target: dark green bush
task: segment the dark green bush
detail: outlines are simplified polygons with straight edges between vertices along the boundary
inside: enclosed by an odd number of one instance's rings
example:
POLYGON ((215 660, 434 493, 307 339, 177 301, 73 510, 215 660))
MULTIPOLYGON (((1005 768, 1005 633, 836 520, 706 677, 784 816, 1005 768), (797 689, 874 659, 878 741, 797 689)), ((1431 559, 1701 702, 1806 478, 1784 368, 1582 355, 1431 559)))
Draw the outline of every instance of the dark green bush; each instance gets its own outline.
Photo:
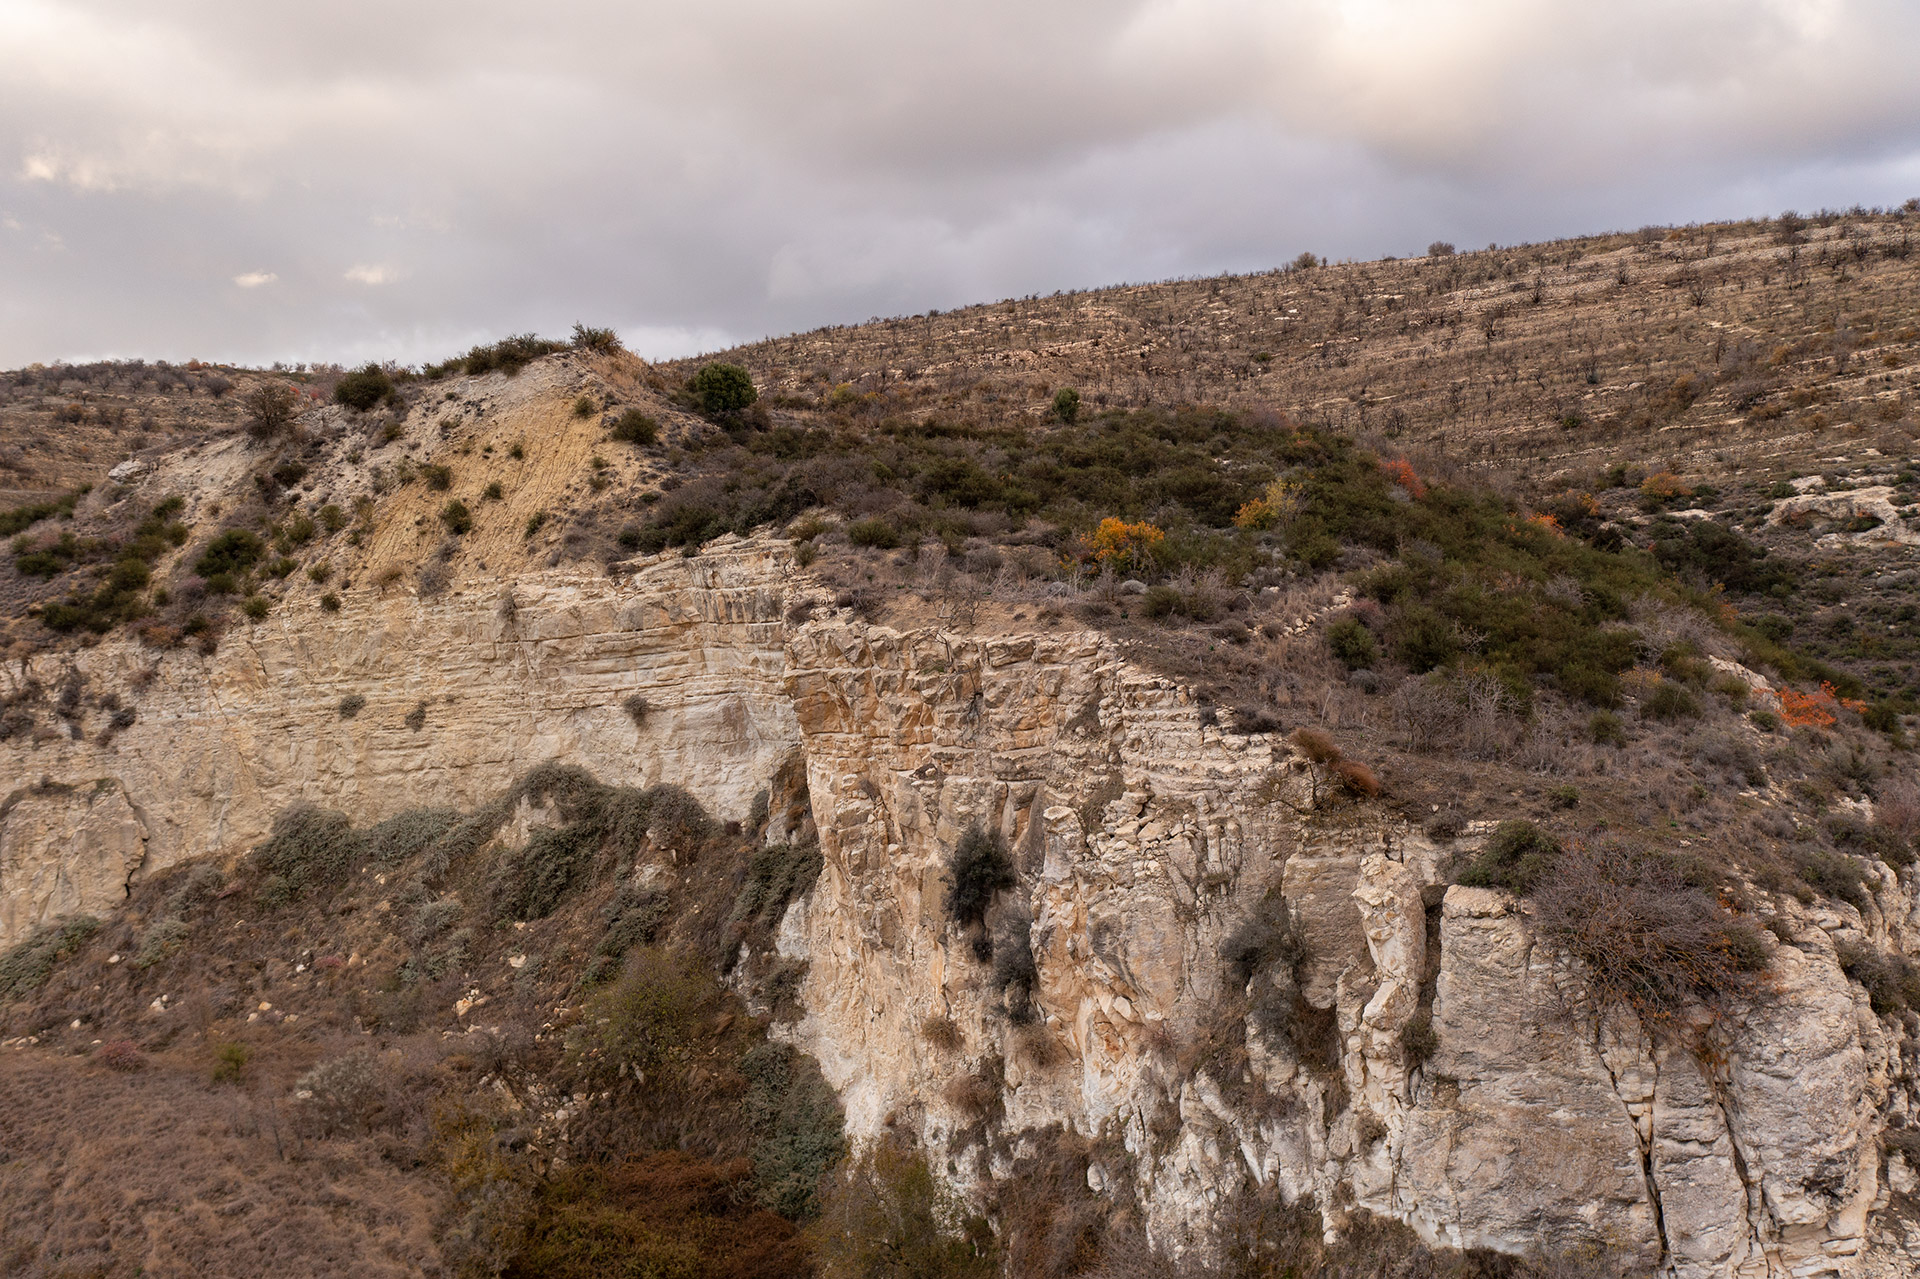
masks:
POLYGON ((1051 411, 1058 420, 1069 425, 1077 422, 1081 407, 1081 395, 1075 388, 1064 387, 1056 391, 1051 402, 1051 411))
POLYGON ((369 363, 341 377, 334 387, 334 399, 340 404, 356 411, 368 411, 383 402, 398 403, 398 391, 390 375, 376 363, 369 363))
POLYGON ((957 923, 966 926, 981 922, 995 894, 1015 886, 1017 881, 1004 836, 974 824, 961 836, 949 864, 952 881, 946 903, 949 916, 957 923))
POLYGON ((1334 657, 1350 670, 1369 668, 1378 663, 1379 647, 1370 629, 1358 618, 1347 616, 1338 619, 1329 626, 1326 633, 1328 646, 1334 657))
POLYGON ((600 354, 610 354, 624 349, 615 331, 609 327, 595 327, 576 322, 573 327, 571 341, 574 348, 600 354))
POLYGON ((424 851, 458 824, 461 816, 456 810, 443 808, 421 808, 404 811, 367 829, 363 837, 364 852, 373 861, 390 864, 407 860, 424 851))
POLYGON ((1458 643, 1452 623, 1430 607, 1415 605, 1402 609, 1393 622, 1392 635, 1398 657, 1415 673, 1423 673, 1448 663, 1458 653, 1458 643))
POLYGON ((1642 699, 1639 710, 1643 718, 1666 720, 1698 717, 1701 713, 1699 702, 1686 687, 1674 680, 1662 679, 1642 699))
POLYGON ((1523 820, 1509 820, 1499 824, 1476 859, 1459 876, 1457 882, 1469 887, 1500 888, 1519 894, 1529 893, 1548 872, 1556 855, 1561 851, 1559 844, 1533 823, 1523 820))
POLYGON ((246 598, 241 607, 245 616, 254 621, 264 620, 271 608, 271 602, 266 596, 256 594, 246 598))
POLYGON ((782 1043, 762 1043, 743 1056, 740 1069, 749 1084, 744 1105, 747 1122, 755 1137, 751 1150, 758 1199, 765 1207, 792 1220, 806 1220, 819 1212, 818 1189, 823 1177, 845 1152, 844 1121, 838 1097, 823 1078, 815 1060, 782 1043))
POLYGON ((72 953, 98 930, 100 922, 92 917, 78 916, 41 926, 0 956, 0 1002, 20 999, 45 983, 57 963, 72 953))
POLYGON ((900 534, 892 523, 879 517, 871 517, 848 524, 846 532, 849 540, 855 546, 877 549, 894 549, 900 545, 900 534))
POLYGON ((53 517, 70 518, 73 514, 79 498, 89 491, 89 485, 57 499, 27 504, 0 512, 0 537, 11 537, 24 531, 39 521, 53 517))
POLYGON ((337 889, 351 877, 357 864, 367 856, 363 840, 343 813, 304 804, 287 809, 274 822, 270 838, 252 851, 252 863, 267 876, 282 881, 274 887, 291 897, 310 891, 325 892, 337 889))
POLYGON ((614 440, 645 446, 655 444, 659 433, 659 423, 655 418, 636 409, 626 409, 614 424, 611 434, 614 440))
POLYGON ((528 334, 519 334, 504 338, 490 345, 476 345, 463 357, 458 357, 437 368, 427 369, 429 377, 457 370, 476 376, 497 370, 513 377, 535 359, 565 349, 565 344, 528 334))
POLYGON ((765 928, 777 925, 789 902, 809 891, 824 864, 818 843, 809 843, 756 848, 749 862, 747 880, 736 901, 731 917, 737 921, 752 921, 765 928))
POLYGON ((990 1231, 980 1230, 963 1239, 948 1233, 947 1223, 959 1215, 958 1206, 935 1178, 922 1157, 883 1140, 831 1181, 824 1197, 818 1252, 822 1279, 988 1279, 999 1272, 990 1231))
POLYGON ((621 1066, 653 1076, 686 1059, 697 1046, 703 1024, 713 1018, 726 998, 714 979, 683 958, 653 946, 634 951, 616 983, 593 1001, 593 1029, 585 1040, 575 1045, 584 1069, 601 1078, 617 1077, 621 1066))
POLYGON ((236 577, 252 568, 265 553, 266 547, 260 538, 249 530, 233 528, 221 533, 210 542, 194 563, 194 572, 203 578, 209 579, 222 574, 236 577))
POLYGON ((745 368, 731 363, 713 363, 705 366, 690 380, 689 389, 698 401, 703 411, 710 415, 721 416, 738 413, 750 407, 759 397, 751 376, 745 368))
POLYGON ((1796 848, 1792 854, 1799 878, 1816 891, 1864 910, 1870 903, 1865 871, 1858 858, 1844 852, 1830 852, 1817 848, 1796 848))
POLYGON ((469 508, 460 499, 452 499, 445 504, 440 512, 440 518, 450 534, 457 536, 466 534, 472 530, 473 522, 469 508))

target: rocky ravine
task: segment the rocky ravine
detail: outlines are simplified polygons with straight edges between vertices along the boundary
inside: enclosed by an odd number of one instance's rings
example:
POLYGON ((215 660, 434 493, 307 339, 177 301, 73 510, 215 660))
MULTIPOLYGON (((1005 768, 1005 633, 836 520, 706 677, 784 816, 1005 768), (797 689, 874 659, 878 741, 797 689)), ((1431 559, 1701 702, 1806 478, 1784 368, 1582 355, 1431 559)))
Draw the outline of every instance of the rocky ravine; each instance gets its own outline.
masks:
POLYGON ((1325 778, 1276 738, 1222 734, 1175 685, 1129 666, 1110 640, 1094 634, 904 634, 793 606, 815 594, 776 540, 722 541, 697 558, 670 557, 610 578, 548 571, 507 587, 473 582, 437 601, 357 592, 338 614, 291 612, 229 639, 214 659, 153 655, 119 640, 8 671, 9 680, 79 690, 37 735, 0 744, 0 774, 10 779, 0 832, 0 945, 59 913, 109 910, 132 878, 189 857, 234 854, 258 841, 281 808, 308 799, 373 820, 411 806, 474 804, 545 758, 580 763, 612 783, 679 782, 722 816, 742 817, 783 760, 802 751, 826 869, 778 930, 780 951, 808 963, 795 1035, 841 1091, 854 1137, 914 1131, 958 1184, 976 1187, 1062 1127, 1108 1138, 1093 1190, 1137 1195, 1158 1246, 1205 1250, 1215 1213, 1250 1181, 1313 1197, 1334 1227, 1354 1207, 1404 1220, 1431 1241, 1520 1252, 1608 1243, 1651 1272, 1706 1276, 1844 1273, 1908 1264, 1873 1215, 1914 1173, 1881 1153, 1881 1129, 1913 1104, 1901 1026, 1877 1019, 1837 965, 1836 941, 1861 938, 1915 954, 1916 887, 1885 873, 1872 911, 1794 905, 1772 962, 1775 996, 1746 1012, 1714 1052, 1698 1055, 1654 1043, 1628 1018, 1593 1015, 1577 973, 1533 937, 1523 905, 1498 892, 1445 886, 1445 854, 1416 830, 1367 806, 1324 804, 1325 778), (1035 963, 1030 1014, 1014 1017, 980 945, 950 922, 944 899, 951 848, 974 823, 1005 834, 1020 874, 985 922, 1002 954, 1027 935, 1035 963), (1242 1019, 1220 946, 1277 889, 1307 952, 1294 977, 1261 973, 1242 1019), (1436 1045, 1423 1063, 1402 1048, 1402 1028, 1429 1008, 1436 1045), (109 691, 137 713, 116 735, 95 703, 109 691), (983 1117, 978 1080, 999 1093, 983 1117))

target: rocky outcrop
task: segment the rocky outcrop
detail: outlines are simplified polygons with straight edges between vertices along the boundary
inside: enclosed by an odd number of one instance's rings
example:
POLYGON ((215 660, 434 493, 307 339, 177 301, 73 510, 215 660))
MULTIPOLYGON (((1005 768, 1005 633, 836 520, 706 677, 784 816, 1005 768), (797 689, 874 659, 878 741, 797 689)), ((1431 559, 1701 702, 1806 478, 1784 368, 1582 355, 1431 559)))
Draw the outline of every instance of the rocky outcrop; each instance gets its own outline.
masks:
POLYGON ((262 839, 277 812, 301 800, 338 808, 368 822, 417 805, 476 805, 544 759, 577 761, 612 783, 677 782, 722 816, 742 817, 799 737, 782 685, 784 551, 762 543, 736 543, 695 559, 670 558, 615 576, 553 571, 506 586, 476 581, 433 601, 369 591, 348 594, 341 612, 289 611, 228 635, 213 658, 178 649, 163 656, 119 638, 56 660, 43 657, 8 673, 14 684, 111 690, 135 722, 111 732, 111 711, 65 710, 67 718, 0 742, 0 774, 11 788, 50 783, 11 805, 0 834, 0 947, 48 914, 105 909, 123 897, 129 876, 192 857, 237 852, 262 839))
MULTIPOLYGON (((0 940, 61 912, 106 909, 144 869, 252 845, 288 803, 312 800, 373 820, 412 805, 473 804, 545 758, 580 763, 614 783, 678 782, 724 816, 742 816, 794 751, 803 759, 811 814, 777 816, 780 835, 816 828, 825 868, 776 930, 780 955, 807 963, 793 1036, 840 1091, 854 1138, 912 1132, 962 1188, 985 1186, 1038 1134, 1061 1129, 1114 1139, 1126 1154, 1096 1166, 1096 1191, 1133 1197, 1158 1247, 1206 1254, 1218 1214, 1250 1186, 1314 1199, 1335 1231, 1355 1208, 1403 1221, 1431 1242, 1522 1252, 1608 1248, 1639 1272, 1685 1276, 1812 1275, 1860 1268, 1886 1178, 1879 1140, 1884 1114, 1909 1110, 1903 1029, 1875 1017, 1839 967, 1835 939, 1908 937, 1913 895, 1889 873, 1874 917, 1789 906, 1772 966, 1773 992, 1716 1032, 1652 1038, 1633 1019, 1589 1006, 1580 973, 1536 936, 1523 903, 1493 891, 1447 886, 1448 852, 1375 806, 1347 798, 1276 736, 1226 734, 1178 685, 1133 667, 1110 638, 1090 633, 968 635, 867 626, 845 612, 787 610, 809 592, 775 541, 725 542, 696 559, 664 558, 609 578, 552 572, 503 588, 473 583, 438 601, 358 595, 337 615, 279 619, 230 638, 214 659, 153 655, 110 641, 71 659, 89 687, 113 689, 139 713, 117 736, 69 707, 71 731, 0 743, 12 790, 0 829, 0 940), (1002 840, 1016 882, 977 921, 956 922, 948 900, 953 850, 973 826, 1002 840), (1231 969, 1222 953, 1252 948, 1278 905, 1288 920, 1289 960, 1231 969)), ((22 673, 57 688, 70 673, 46 663, 22 673)))

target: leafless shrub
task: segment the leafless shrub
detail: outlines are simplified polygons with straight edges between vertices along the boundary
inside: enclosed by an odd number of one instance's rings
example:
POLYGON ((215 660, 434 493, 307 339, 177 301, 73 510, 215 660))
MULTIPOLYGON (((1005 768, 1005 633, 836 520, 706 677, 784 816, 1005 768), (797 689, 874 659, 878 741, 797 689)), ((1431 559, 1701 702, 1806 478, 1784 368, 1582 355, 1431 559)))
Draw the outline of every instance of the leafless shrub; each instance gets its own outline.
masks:
POLYGON ((1583 963, 1599 1003, 1624 1003, 1651 1025, 1674 1025, 1691 1006, 1723 1011, 1735 1000, 1753 993, 1768 956, 1757 927, 1720 904, 1694 867, 1680 860, 1614 843, 1575 842, 1551 860, 1551 868, 1531 893, 1540 932, 1583 963))

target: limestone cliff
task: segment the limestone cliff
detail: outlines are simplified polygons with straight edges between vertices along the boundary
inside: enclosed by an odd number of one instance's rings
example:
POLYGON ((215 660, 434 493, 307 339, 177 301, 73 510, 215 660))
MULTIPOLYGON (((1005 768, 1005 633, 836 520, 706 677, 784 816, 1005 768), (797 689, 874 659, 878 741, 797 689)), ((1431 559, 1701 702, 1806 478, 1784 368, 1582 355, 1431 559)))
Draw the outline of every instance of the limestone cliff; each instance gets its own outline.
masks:
POLYGON ((0 944, 58 913, 109 910, 132 878, 189 857, 232 854, 256 842, 287 804, 318 800, 371 820, 414 804, 473 804, 545 758, 583 763, 608 782, 678 782, 724 817, 743 817, 786 759, 801 753, 811 807, 775 821, 774 838, 817 831, 825 870, 779 925, 778 950, 808 964, 792 1033, 840 1090, 855 1138, 912 1132, 961 1188, 978 1188, 1060 1127, 1115 1139, 1089 1178, 1095 1192, 1137 1197, 1157 1247, 1206 1253, 1217 1213, 1250 1183, 1314 1199, 1334 1230, 1356 1208, 1405 1221, 1430 1241, 1523 1252, 1609 1246, 1647 1272, 1710 1276, 1848 1273, 1870 1266, 1874 1211, 1910 1172, 1880 1146, 1888 1118, 1911 1110, 1910 1032, 1875 1016, 1836 958, 1849 940, 1912 950, 1915 885, 1887 873, 1869 910, 1791 905, 1771 958, 1771 990, 1693 1052, 1653 1039, 1628 1017, 1591 1006, 1578 970, 1542 942, 1513 897, 1446 883, 1452 852, 1370 803, 1337 798, 1325 772, 1276 737, 1223 733, 1181 687, 1131 665, 1113 639, 1094 633, 894 632, 826 607, 777 540, 724 540, 696 558, 667 557, 608 577, 546 571, 505 586, 475 580, 436 600, 353 591, 339 613, 285 611, 203 659, 114 641, 8 672, 15 685, 78 689, 36 736, 0 743, 7 797, 0 833, 0 944), (953 848, 973 826, 1005 838, 1016 880, 975 926, 956 926, 947 902, 953 848), (1238 984, 1222 947, 1282 902, 1300 955, 1238 984))

